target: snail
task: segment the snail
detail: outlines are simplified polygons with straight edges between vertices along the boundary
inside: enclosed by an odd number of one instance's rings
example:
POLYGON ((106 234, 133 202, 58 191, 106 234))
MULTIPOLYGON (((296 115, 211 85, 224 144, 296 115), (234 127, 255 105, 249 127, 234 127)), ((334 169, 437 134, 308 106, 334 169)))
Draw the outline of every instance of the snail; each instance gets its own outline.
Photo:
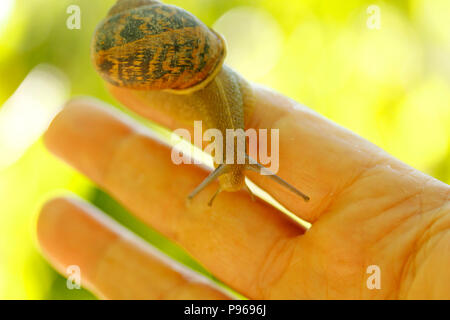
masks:
MULTIPOLYGON (((151 100, 152 94, 163 95, 169 106, 163 111, 183 121, 200 120, 209 128, 216 128, 225 135, 227 129, 244 129, 245 123, 253 109, 254 99, 251 85, 237 73, 224 64, 226 53, 226 44, 222 36, 207 26, 190 13, 176 6, 165 4, 155 0, 118 0, 116 4, 110 9, 107 16, 96 29, 92 45, 92 59, 97 71, 103 79, 113 85, 134 91, 143 91, 151 100)), ((250 170, 268 174, 267 169, 245 154, 246 161, 242 163, 214 163, 215 169, 187 198, 191 199, 213 181, 218 179, 220 187, 209 202, 210 206, 220 191, 238 191, 245 187, 249 190, 245 183, 245 171, 250 170)), ((268 176, 308 201, 310 198, 278 176, 271 173, 268 176)))

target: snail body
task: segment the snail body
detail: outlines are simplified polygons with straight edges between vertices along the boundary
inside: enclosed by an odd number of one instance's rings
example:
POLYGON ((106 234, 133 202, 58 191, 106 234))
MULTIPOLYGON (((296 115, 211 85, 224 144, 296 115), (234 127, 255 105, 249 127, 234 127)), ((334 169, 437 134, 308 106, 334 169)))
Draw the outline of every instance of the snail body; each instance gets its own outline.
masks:
MULTIPOLYGON (((96 31, 92 46, 92 59, 97 70, 104 80, 115 86, 122 87, 148 98, 150 106, 152 97, 157 95, 166 101, 164 110, 168 115, 182 121, 202 120, 207 129, 218 129, 225 137, 227 129, 244 129, 246 120, 252 111, 254 102, 252 88, 249 83, 230 68, 223 64, 226 53, 226 44, 222 37, 188 12, 175 6, 164 4, 154 0, 118 0, 109 12, 107 18, 101 22, 96 31)), ((250 164, 248 160, 245 164, 236 164, 214 163, 216 168, 187 198, 192 198, 214 180, 218 178, 220 186, 210 203, 220 191, 237 191, 245 187, 245 170, 259 171, 266 169, 259 164, 250 164)), ((276 175, 269 176, 307 200, 310 199, 276 175)), ((226 142, 222 154, 226 154, 226 142)))

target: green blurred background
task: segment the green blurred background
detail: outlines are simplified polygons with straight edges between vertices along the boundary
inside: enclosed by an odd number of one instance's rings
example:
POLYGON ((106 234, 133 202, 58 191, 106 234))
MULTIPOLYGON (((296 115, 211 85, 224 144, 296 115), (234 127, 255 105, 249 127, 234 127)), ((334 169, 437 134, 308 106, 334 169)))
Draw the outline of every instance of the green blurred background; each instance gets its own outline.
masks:
MULTIPOLYGON (((291 97, 372 141, 403 161, 445 182, 450 183, 450 0, 375 1, 261 0, 175 0, 166 2, 183 7, 226 36, 229 46, 227 62, 249 79, 269 86, 291 97)), ((47 152, 40 137, 52 118, 67 98, 79 95, 92 95, 119 107, 106 91, 90 62, 90 41, 96 25, 115 0, 0 0, 0 299, 93 299, 93 295, 83 290, 67 290, 65 279, 54 271, 39 253, 35 233, 36 219, 42 203, 51 196, 68 191, 78 194, 102 209, 165 252, 201 272, 206 272, 175 246, 133 218, 111 198, 82 176, 47 152), (67 10, 70 5, 77 5, 81 10, 81 29, 70 29, 65 25, 70 15, 67 10)))

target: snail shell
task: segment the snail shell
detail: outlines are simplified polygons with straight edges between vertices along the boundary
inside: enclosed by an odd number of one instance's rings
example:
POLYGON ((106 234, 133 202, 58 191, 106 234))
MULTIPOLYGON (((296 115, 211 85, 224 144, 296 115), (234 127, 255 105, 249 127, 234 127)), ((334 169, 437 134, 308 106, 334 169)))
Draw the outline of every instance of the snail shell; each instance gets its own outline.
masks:
POLYGON ((97 70, 103 79, 114 85, 139 90, 168 90, 175 93, 186 93, 198 90, 205 87, 220 71, 226 54, 226 46, 223 38, 190 13, 178 7, 161 3, 153 0, 119 0, 109 12, 107 18, 101 22, 96 31, 93 42, 92 57, 97 70))

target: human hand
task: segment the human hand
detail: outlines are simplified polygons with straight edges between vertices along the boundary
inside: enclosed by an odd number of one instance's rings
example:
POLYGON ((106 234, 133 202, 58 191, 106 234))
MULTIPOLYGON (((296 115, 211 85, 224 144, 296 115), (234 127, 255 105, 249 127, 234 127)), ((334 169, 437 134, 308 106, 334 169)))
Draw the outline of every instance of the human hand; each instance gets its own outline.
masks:
MULTIPOLYGON (((296 215, 312 223, 312 227, 306 232, 271 206, 261 201, 253 202, 246 192, 220 193, 211 209, 207 204, 218 185, 211 185, 186 206, 186 196, 208 175, 204 168, 192 165, 174 165, 171 160, 170 148, 152 138, 146 129, 97 101, 85 99, 71 101, 55 119, 46 134, 45 141, 51 151, 88 176, 144 222, 179 244, 216 277, 241 294, 252 299, 361 299, 450 298, 450 217, 450 187, 402 163, 367 141, 293 101, 262 87, 255 87, 256 107, 248 124, 251 128, 280 128, 280 176, 310 196, 311 200, 307 202, 268 179, 255 173, 249 173, 250 178, 296 215), (377 265, 381 271, 381 289, 370 290, 365 283, 370 275, 365 272, 370 265, 377 265)), ((81 267, 83 284, 99 297, 117 299, 225 299, 230 297, 200 276, 194 276, 185 268, 155 252, 151 247, 111 221, 102 213, 78 199, 58 198, 47 203, 42 210, 38 224, 38 235, 43 252, 61 273, 72 263, 81 267)), ((182 124, 150 107, 148 100, 125 89, 111 87, 112 93, 130 109, 171 129, 180 128, 182 124)), ((163 100, 155 98, 149 103, 164 104, 163 100)))

